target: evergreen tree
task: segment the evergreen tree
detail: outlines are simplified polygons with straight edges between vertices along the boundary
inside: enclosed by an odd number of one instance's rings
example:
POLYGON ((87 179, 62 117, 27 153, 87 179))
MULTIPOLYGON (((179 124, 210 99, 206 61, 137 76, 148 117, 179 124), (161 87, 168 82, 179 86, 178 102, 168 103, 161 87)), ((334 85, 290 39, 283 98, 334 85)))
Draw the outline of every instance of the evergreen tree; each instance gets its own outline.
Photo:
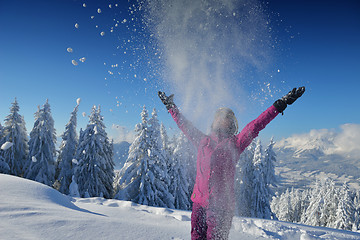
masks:
POLYGON ((336 213, 336 220, 334 224, 334 227, 340 229, 347 230, 351 231, 355 222, 355 209, 347 183, 344 183, 343 186, 340 191, 340 197, 338 207, 336 213))
POLYGON ((79 193, 81 197, 100 197, 111 198, 113 194, 114 165, 112 144, 108 139, 107 135, 101 114, 100 107, 98 109, 94 106, 91 113, 87 127, 80 135, 81 142, 80 140, 77 150, 76 157, 78 164, 74 170, 74 179, 78 186, 79 193))
POLYGON ((23 169, 28 153, 28 142, 25 124, 24 118, 19 114, 19 106, 17 101, 15 97, 15 101, 12 104, 10 110, 10 114, 6 117, 5 122, 5 126, 3 132, 3 142, 11 142, 12 146, 8 149, 2 153, 4 160, 8 165, 10 169, 10 174, 18 176, 23 176, 23 169))
POLYGON ((55 162, 56 152, 55 148, 56 140, 56 132, 54 128, 54 121, 51 115, 50 105, 47 100, 43 107, 35 113, 35 121, 34 126, 30 134, 29 149, 29 153, 27 161, 25 165, 25 171, 24 175, 26 178, 40 182, 50 186, 54 183, 55 177, 55 162))
POLYGON ((57 178, 60 184, 59 191, 65 194, 69 194, 69 187, 72 180, 73 172, 73 159, 75 158, 76 150, 78 143, 78 139, 76 131, 77 122, 77 118, 78 104, 76 106, 71 114, 70 121, 66 124, 64 133, 62 135, 62 141, 60 147, 58 159, 57 163, 58 171, 57 178))
POLYGON ((265 182, 271 178, 266 176, 266 167, 263 154, 261 143, 258 138, 255 148, 253 158, 254 171, 253 175, 254 177, 252 186, 253 190, 251 195, 252 197, 252 208, 251 206, 252 213, 252 217, 262 218, 269 219, 274 218, 274 215, 271 210, 270 205, 270 197, 273 195, 269 187, 269 184, 265 182))
POLYGON ((274 168, 274 163, 276 160, 276 156, 272 149, 274 143, 272 139, 264 155, 262 148, 260 139, 251 143, 240 156, 240 160, 237 165, 237 172, 235 180, 235 185, 237 202, 237 214, 240 216, 253 217, 271 219, 276 219, 275 215, 272 211, 270 205, 270 201, 273 195, 274 195, 271 186, 276 186, 276 180, 274 168))
POLYGON ((154 176, 154 202, 155 206, 159 206, 171 208, 174 208, 174 199, 172 195, 169 190, 170 182, 170 178, 168 173, 167 164, 168 159, 166 159, 167 155, 165 150, 163 150, 163 142, 161 138, 160 129, 160 125, 159 123, 156 109, 154 107, 151 118, 149 119, 150 137, 150 150, 149 154, 150 158, 150 164, 148 165, 149 171, 153 172, 154 176))
POLYGON ((276 214, 277 218, 282 221, 293 222, 294 217, 291 201, 291 197, 292 191, 288 191, 290 190, 288 188, 280 197, 273 201, 272 206, 275 206, 272 208, 276 214))
POLYGON ((238 162, 236 167, 237 169, 235 183, 236 204, 237 214, 239 216, 248 217, 252 217, 252 198, 254 175, 254 167, 253 162, 255 146, 254 140, 244 151, 240 156, 240 160, 238 162))
POLYGON ((322 209, 323 201, 323 196, 325 195, 324 190, 322 187, 323 184, 319 181, 317 181, 314 188, 313 188, 311 192, 311 196, 309 201, 309 205, 302 217, 302 218, 301 222, 306 224, 309 225, 316 226, 320 226, 321 222, 320 218, 322 209))
POLYGON ((165 159, 163 157, 163 153, 161 150, 161 144, 159 126, 155 110, 153 113, 152 118, 148 121, 148 111, 144 105, 141 115, 141 123, 137 124, 135 128, 136 137, 129 149, 129 155, 127 160, 120 173, 120 177, 117 186, 117 191, 116 198, 124 200, 129 200, 140 204, 152 206, 169 207, 173 208, 173 196, 168 192, 169 178, 166 169, 165 159))
POLYGON ((0 173, 3 173, 8 174, 10 172, 10 168, 8 164, 5 161, 2 155, 3 154, 2 152, 3 150, 1 148, 4 143, 3 132, 3 128, 0 122, 0 173))
POLYGON ((148 112, 145 105, 140 115, 141 117, 141 123, 138 123, 135 127, 135 132, 136 136, 135 139, 129 148, 129 154, 124 166, 121 170, 119 176, 119 180, 117 184, 116 198, 122 200, 129 200, 137 203, 144 204, 148 203, 146 199, 151 193, 149 185, 149 181, 151 177, 148 173, 149 152, 150 146, 149 132, 148 121, 148 112))
POLYGON ((320 217, 320 226, 331 227, 336 220, 336 213, 337 207, 339 203, 339 195, 338 191, 335 187, 335 182, 330 179, 326 179, 323 183, 324 192, 323 203, 322 209, 320 217))
POLYGON ((268 187, 269 193, 273 195, 273 194, 270 188, 270 185, 276 187, 277 179, 275 174, 275 170, 276 154, 273 149, 273 147, 275 143, 273 139, 272 137, 268 146, 265 150, 264 167, 264 180, 267 187, 268 187))
POLYGON ((173 153, 172 158, 171 164, 169 170, 170 177, 171 179, 171 183, 169 188, 171 193, 174 197, 174 204, 176 209, 191 210, 191 192, 189 192, 190 188, 190 178, 188 170, 189 169, 187 165, 189 161, 189 153, 187 144, 188 142, 184 134, 182 132, 179 136, 176 146, 173 153))
POLYGON ((170 146, 170 144, 169 137, 168 137, 166 129, 163 123, 161 123, 160 128, 160 133, 162 145, 162 149, 165 150, 168 155, 169 155, 171 151, 170 146))

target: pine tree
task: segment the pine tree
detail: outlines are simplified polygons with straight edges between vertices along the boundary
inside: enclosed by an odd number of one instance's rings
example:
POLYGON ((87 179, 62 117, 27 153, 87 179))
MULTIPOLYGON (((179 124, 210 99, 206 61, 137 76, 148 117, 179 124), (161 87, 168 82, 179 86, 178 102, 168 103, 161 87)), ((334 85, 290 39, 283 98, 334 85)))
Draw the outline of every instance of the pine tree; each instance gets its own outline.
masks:
POLYGON ((269 186, 266 182, 267 178, 266 174, 266 170, 262 148, 260 140, 258 138, 254 152, 253 160, 254 170, 253 188, 252 195, 252 217, 270 219, 274 217, 274 215, 271 211, 270 204, 270 196, 272 196, 269 186))
POLYGON ((13 144, 10 148, 3 152, 3 156, 4 160, 8 165, 10 169, 10 174, 18 176, 23 176, 23 170, 24 166, 28 153, 28 142, 25 124, 24 118, 19 114, 19 106, 17 101, 15 97, 15 100, 12 104, 10 110, 10 114, 6 117, 5 122, 5 126, 3 132, 3 142, 10 142, 13 144))
POLYGON ((0 122, 0 173, 8 174, 10 172, 10 168, 8 164, 5 161, 2 155, 3 154, 2 152, 3 150, 1 148, 4 143, 3 132, 3 128, 0 122))
POLYGON ((330 179, 326 179, 323 183, 324 192, 325 194, 323 198, 323 204, 321 213, 320 218, 320 226, 331 227, 336 220, 336 212, 339 201, 339 195, 338 191, 335 187, 335 182, 330 179))
POLYGON ((252 198, 254 175, 254 167, 253 162, 255 146, 254 140, 244 151, 240 156, 240 160, 238 162, 236 167, 237 169, 235 183, 236 204, 237 214, 239 216, 248 217, 252 217, 252 198))
POLYGON ((290 190, 288 189, 277 199, 279 200, 275 201, 276 204, 274 210, 276 213, 277 218, 282 221, 292 222, 294 221, 294 217, 291 201, 291 197, 292 191, 288 191, 290 190))
POLYGON ((154 107, 152 114, 152 116, 149 120, 149 126, 151 130, 150 139, 150 158, 149 171, 153 172, 155 177, 154 181, 155 187, 154 191, 155 195, 155 205, 170 208, 174 208, 174 199, 172 195, 169 190, 170 182, 170 178, 168 173, 167 164, 168 159, 166 159, 167 155, 165 150, 163 150, 163 145, 160 132, 160 125, 159 123, 156 109, 154 107))
POLYGON ((116 198, 122 200, 129 200, 137 203, 144 204, 146 197, 151 193, 146 191, 151 190, 148 185, 150 177, 148 174, 149 151, 150 146, 148 122, 148 112, 145 105, 140 115, 141 117, 141 123, 138 123, 135 127, 135 132, 136 136, 135 139, 129 148, 129 154, 124 166, 121 170, 119 176, 119 181, 115 184, 117 184, 116 198))
POLYGON ((277 179, 275 174, 275 170, 276 154, 273 149, 273 147, 275 143, 272 137, 268 146, 265 150, 264 165, 264 171, 263 169, 264 175, 264 180, 267 187, 268 187, 269 193, 273 195, 273 194, 270 188, 270 185, 276 187, 277 179))
POLYGON ((65 194, 69 194, 69 187, 72 180, 73 172, 73 159, 75 158, 76 150, 78 143, 78 139, 76 131, 77 122, 77 118, 78 104, 77 104, 72 113, 69 122, 66 124, 64 133, 62 135, 62 140, 61 144, 57 163, 58 171, 57 178, 60 184, 59 191, 65 194))
POLYGON ((137 124, 135 128, 136 137, 129 150, 129 156, 120 174, 119 182, 118 182, 116 198, 124 200, 129 200, 137 203, 151 206, 168 207, 173 208, 173 198, 168 189, 170 182, 167 171, 164 156, 162 149, 162 144, 160 136, 160 129, 155 109, 153 112, 151 120, 148 120, 148 113, 144 105, 141 115, 141 123, 137 124))
POLYGON ((324 197, 326 193, 323 182, 319 181, 317 181, 314 188, 313 188, 311 192, 311 196, 309 201, 309 205, 302 217, 302 223, 304 223, 308 225, 317 226, 323 226, 322 223, 321 225, 322 221, 320 218, 321 216, 324 203, 324 197))
POLYGON ((56 132, 54 128, 54 121, 51 115, 50 105, 47 100, 43 107, 35 113, 35 121, 34 126, 30 134, 29 149, 29 153, 27 161, 25 165, 25 171, 24 175, 26 178, 40 182, 50 186, 54 183, 55 177, 55 163, 54 159, 56 156, 55 143, 56 145, 56 132))
POLYGON ((113 190, 114 168, 112 143, 108 139, 103 121, 103 117, 101 116, 100 107, 98 109, 94 106, 91 113, 87 127, 80 135, 81 140, 79 143, 76 155, 76 159, 78 163, 74 170, 74 179, 78 186, 79 193, 81 197, 100 197, 111 198, 113 195, 113 190))
POLYGON ((346 182, 345 184, 344 182, 343 186, 340 191, 340 197, 338 207, 336 213, 336 220, 334 224, 334 227, 340 229, 352 231, 355 220, 355 208, 353 204, 353 202, 351 198, 349 188, 346 182))
POLYGON ((169 189, 171 193, 174 197, 174 204, 176 209, 191 210, 191 192, 189 192, 190 188, 190 178, 188 170, 189 154, 188 147, 187 145, 188 141, 182 132, 179 136, 176 146, 172 155, 172 160, 170 166, 169 171, 171 182, 169 189))

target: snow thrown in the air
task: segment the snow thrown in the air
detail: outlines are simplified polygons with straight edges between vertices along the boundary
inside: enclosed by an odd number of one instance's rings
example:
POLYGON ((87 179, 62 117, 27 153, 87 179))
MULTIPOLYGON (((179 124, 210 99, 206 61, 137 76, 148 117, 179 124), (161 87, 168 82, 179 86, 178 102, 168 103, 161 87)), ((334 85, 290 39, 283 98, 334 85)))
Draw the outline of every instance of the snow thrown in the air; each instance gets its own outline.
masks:
MULTIPOLYGON (((0 233, 1 239, 22 239, 35 240, 50 239, 56 240, 71 239, 170 239, 190 239, 190 223, 191 213, 187 211, 145 206, 126 201, 100 198, 73 198, 62 194, 50 187, 30 180, 4 174, 0 174, 0 204, 1 208, 0 215, 0 233)), ((250 218, 235 217, 232 226, 229 239, 251 240, 256 239, 279 239, 283 240, 310 239, 335 239, 340 240, 351 239, 360 239, 360 234, 346 231, 314 227, 269 220, 250 218)))
POLYGON ((11 142, 4 142, 6 143, 2 144, 1 149, 2 150, 6 151, 7 150, 13 146, 13 143, 11 142))

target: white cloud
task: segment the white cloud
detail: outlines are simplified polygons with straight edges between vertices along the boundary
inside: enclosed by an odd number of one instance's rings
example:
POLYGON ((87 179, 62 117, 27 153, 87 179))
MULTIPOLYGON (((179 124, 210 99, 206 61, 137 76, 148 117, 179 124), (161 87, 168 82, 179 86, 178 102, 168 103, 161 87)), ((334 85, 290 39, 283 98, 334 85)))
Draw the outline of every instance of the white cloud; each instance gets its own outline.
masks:
POLYGON ((295 134, 288 138, 283 139, 276 144, 276 147, 283 148, 291 148, 296 149, 301 152, 301 151, 309 149, 317 149, 321 151, 325 154, 337 154, 347 158, 360 158, 360 124, 352 124, 348 123, 340 126, 340 130, 330 129, 312 129, 309 133, 301 134, 295 134))
POLYGON ((126 127, 115 124, 112 124, 111 131, 110 136, 111 134, 111 138, 113 138, 114 142, 117 143, 124 141, 131 143, 134 141, 135 137, 135 132, 132 130, 127 129, 126 127))
POLYGON ((340 127, 342 131, 338 134, 334 140, 334 148, 332 149, 333 153, 345 155, 348 157, 354 158, 355 157, 360 158, 360 124, 345 124, 340 126, 340 127))

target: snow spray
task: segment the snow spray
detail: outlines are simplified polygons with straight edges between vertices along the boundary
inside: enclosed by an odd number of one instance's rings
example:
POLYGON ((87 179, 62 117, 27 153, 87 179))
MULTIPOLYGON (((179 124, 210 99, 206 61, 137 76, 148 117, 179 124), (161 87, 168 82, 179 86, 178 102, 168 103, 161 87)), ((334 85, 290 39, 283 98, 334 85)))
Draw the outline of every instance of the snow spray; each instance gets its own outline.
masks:
POLYGON ((161 49, 166 70, 164 81, 169 85, 170 89, 175 95, 175 101, 190 120, 194 121, 196 126, 203 130, 209 130, 214 113, 217 108, 225 106, 233 108, 238 114, 244 107, 244 102, 250 102, 246 95, 250 84, 253 80, 248 76, 261 69, 268 63, 270 58, 269 50, 271 42, 271 37, 269 31, 269 24, 264 10, 259 2, 255 0, 155 0, 150 0, 145 2, 145 19, 148 26, 157 40, 161 49))

